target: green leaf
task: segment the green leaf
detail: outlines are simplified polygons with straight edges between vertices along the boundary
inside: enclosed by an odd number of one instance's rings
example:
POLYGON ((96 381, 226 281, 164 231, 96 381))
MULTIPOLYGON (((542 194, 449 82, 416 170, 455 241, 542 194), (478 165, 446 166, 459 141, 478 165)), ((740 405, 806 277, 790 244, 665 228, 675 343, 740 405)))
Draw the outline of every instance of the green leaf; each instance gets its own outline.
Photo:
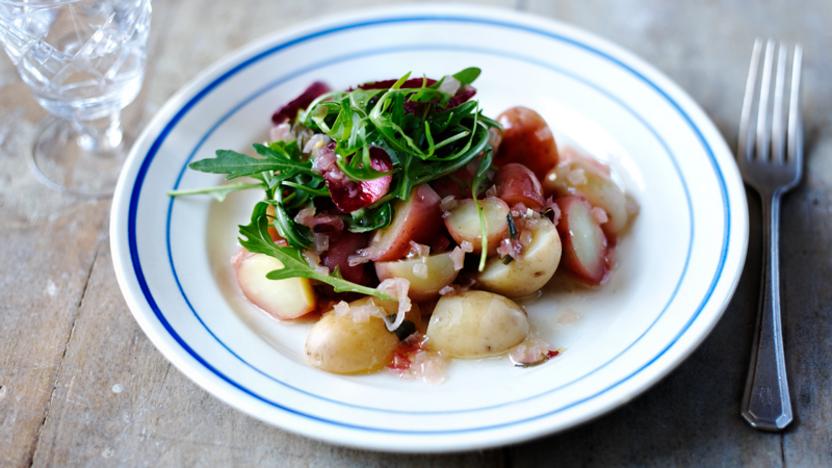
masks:
POLYGON ((203 159, 189 164, 189 168, 202 172, 221 174, 225 174, 228 180, 244 176, 254 175, 262 172, 278 170, 285 168, 284 162, 277 160, 256 158, 231 150, 217 150, 214 158, 203 159))
POLYGON ((210 195, 218 201, 220 202, 224 201, 227 195, 234 192, 258 188, 264 189, 265 187, 264 183, 260 182, 254 183, 241 183, 227 184, 218 186, 168 191, 167 194, 172 197, 182 196, 199 195, 205 194, 210 195))
POLYGON ((480 272, 484 270, 487 257, 488 247, 488 238, 487 240, 488 225, 486 217, 484 216, 482 207, 478 199, 479 194, 482 184, 486 179, 488 171, 491 167, 493 158, 492 152, 490 149, 484 153, 472 182, 471 189, 472 198, 474 202, 478 215, 481 231, 481 254, 478 269, 480 272))
POLYGON ((389 225, 392 219, 393 211, 391 202, 387 202, 376 208, 364 208, 353 212, 347 222, 347 227, 350 232, 358 233, 369 232, 384 228, 389 225))
POLYGON ((468 67, 456 73, 452 76, 457 80, 463 85, 468 85, 472 83, 480 76, 481 70, 477 67, 468 67))
POLYGON ((266 213, 268 202, 258 202, 253 210, 250 224, 239 226, 240 244, 250 252, 268 255, 280 261, 283 267, 268 273, 266 277, 274 280, 300 277, 314 280, 331 285, 336 292, 350 292, 377 297, 383 300, 394 300, 389 296, 376 289, 356 284, 335 276, 326 274, 316 270, 306 262, 300 251, 292 247, 277 246, 271 238, 268 232, 269 223, 266 213))
POLYGON ((311 246, 313 242, 311 230, 307 227, 296 223, 288 213, 285 208, 283 201, 282 190, 278 189, 274 193, 275 200, 268 203, 274 206, 275 214, 274 224, 277 229, 279 234, 292 246, 299 249, 305 249, 311 246))

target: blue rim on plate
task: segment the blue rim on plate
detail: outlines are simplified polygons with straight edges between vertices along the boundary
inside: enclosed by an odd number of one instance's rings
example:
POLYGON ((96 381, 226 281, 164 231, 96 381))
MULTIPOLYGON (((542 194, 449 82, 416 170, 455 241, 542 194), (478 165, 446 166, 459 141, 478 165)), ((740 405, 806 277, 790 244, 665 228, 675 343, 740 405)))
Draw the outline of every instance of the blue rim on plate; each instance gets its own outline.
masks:
MULTIPOLYGON (((127 217, 127 240, 132 269, 145 300, 159 322, 178 345, 203 367, 233 387, 255 399, 280 410, 323 423, 358 430, 424 436, 493 430, 542 418, 587 402, 622 384, 646 369, 673 347, 691 326, 709 301, 723 271, 731 234, 731 210, 725 180, 711 147, 699 128, 681 106, 662 88, 634 68, 615 57, 584 42, 541 28, 519 22, 457 14, 401 14, 365 20, 352 21, 302 34, 262 50, 231 67, 203 87, 185 102, 165 125, 143 157, 130 193, 127 217), (136 216, 145 177, 153 160, 166 138, 191 108, 229 78, 255 63, 277 52, 316 38, 349 30, 398 23, 426 23, 430 22, 472 23, 511 29, 542 36, 584 50, 612 63, 639 79, 667 101, 690 127, 706 152, 719 183, 723 205, 724 229, 719 261, 705 296, 681 329, 661 351, 624 378, 589 396, 534 416, 487 426, 448 430, 402 430, 367 426, 323 418, 266 398, 226 375, 198 353, 176 332, 155 300, 146 281, 138 254, 136 216)), ((669 146, 647 121, 619 98, 591 81, 554 65, 526 56, 486 48, 456 47, 443 44, 422 44, 424 45, 373 49, 344 55, 341 60, 376 54, 392 53, 404 50, 451 49, 483 54, 494 54, 544 67, 578 81, 598 91, 631 114, 655 136, 669 157, 684 189, 690 221, 690 240, 682 274, 665 306, 665 310, 673 301, 687 270, 694 236, 693 216, 688 185, 669 146)), ((197 320, 216 341, 240 362, 269 379, 308 396, 365 410, 396 413, 401 411, 363 406, 335 400, 294 387, 252 365, 236 353, 211 330, 191 304, 179 280, 171 253, 170 226, 174 203, 171 198, 166 217, 166 241, 168 259, 175 281, 184 300, 197 320)), ((187 165, 214 131, 227 119, 252 100, 285 81, 323 65, 317 64, 289 72, 258 89, 224 113, 200 138, 182 165, 173 188, 178 187, 187 165)), ((614 361, 617 355, 598 368, 573 381, 520 400, 487 407, 435 412, 403 412, 407 414, 423 414, 479 411, 530 400, 572 384, 614 361)), ((664 314, 664 309, 642 334, 618 355, 623 353, 641 339, 664 314)))

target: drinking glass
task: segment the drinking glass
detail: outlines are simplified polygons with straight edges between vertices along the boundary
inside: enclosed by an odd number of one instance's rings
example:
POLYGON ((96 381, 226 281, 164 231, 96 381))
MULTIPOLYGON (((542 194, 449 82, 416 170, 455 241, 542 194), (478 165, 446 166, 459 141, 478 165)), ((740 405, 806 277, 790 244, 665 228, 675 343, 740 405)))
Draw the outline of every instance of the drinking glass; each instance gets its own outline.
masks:
POLYGON ((111 195, 125 152, 126 145, 119 114, 139 93, 143 77, 151 10, 150 0, 0 0, 0 40, 23 81, 28 85, 39 104, 51 115, 41 123, 32 148, 31 160, 34 173, 42 181, 53 188, 78 195, 95 197, 111 195))

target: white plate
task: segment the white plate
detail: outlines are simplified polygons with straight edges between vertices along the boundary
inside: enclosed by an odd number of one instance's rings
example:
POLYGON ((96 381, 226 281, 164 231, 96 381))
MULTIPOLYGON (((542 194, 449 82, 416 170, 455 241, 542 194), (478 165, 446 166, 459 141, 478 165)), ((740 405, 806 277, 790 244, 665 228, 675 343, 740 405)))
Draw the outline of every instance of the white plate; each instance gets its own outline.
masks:
POLYGON ((506 444, 568 428, 627 402, 661 378, 688 356, 715 325, 734 291, 744 260, 747 241, 747 213, 743 187, 730 152, 713 124, 685 93, 649 65, 608 42, 564 24, 499 9, 431 6, 375 10, 318 21, 266 38, 222 60, 172 98, 142 134, 122 172, 111 209, 111 243, 118 282, 137 322, 160 351, 189 378, 229 405, 283 429, 338 444, 371 449, 414 452, 463 450, 506 444), (473 64, 484 70, 476 84, 480 101, 491 116, 511 105, 526 105, 542 112, 562 142, 572 142, 609 161, 642 208, 631 232, 619 243, 617 268, 609 284, 596 291, 571 291, 556 285, 528 307, 532 321, 550 342, 565 352, 543 366, 525 369, 511 367, 505 359, 453 362, 444 385, 399 380, 391 374, 345 377, 317 371, 303 363, 302 346, 308 324, 278 324, 242 301, 230 277, 229 258, 235 249, 236 225, 249 217, 251 195, 234 196, 221 205, 202 198, 168 199, 166 190, 218 184, 218 177, 185 170, 188 161, 211 155, 216 148, 244 149, 265 137, 271 112, 315 79, 324 79, 336 87, 399 76, 407 71, 437 77, 473 64))

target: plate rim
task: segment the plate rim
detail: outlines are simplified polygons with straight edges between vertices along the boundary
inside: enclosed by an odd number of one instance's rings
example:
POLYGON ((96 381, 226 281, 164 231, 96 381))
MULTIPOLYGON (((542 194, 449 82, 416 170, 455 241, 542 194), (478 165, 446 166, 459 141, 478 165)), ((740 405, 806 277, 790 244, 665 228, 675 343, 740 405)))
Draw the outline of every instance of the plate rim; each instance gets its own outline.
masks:
MULTIPOLYGON (((237 400, 240 396, 217 387, 216 377, 206 376, 192 365, 192 359, 179 354, 183 351, 173 348, 168 340, 176 336, 159 335, 151 322, 153 311, 146 317, 148 306, 134 296, 136 286, 127 281, 132 268, 125 268, 123 245, 119 242, 120 228, 125 225, 119 208, 123 208, 124 198, 138 169, 137 160, 143 160, 146 155, 138 152, 140 144, 154 139, 169 120, 180 111, 185 103, 232 66, 246 61, 263 48, 290 39, 300 33, 313 31, 337 24, 348 24, 360 19, 377 19, 384 16, 431 15, 455 15, 481 19, 495 19, 498 14, 502 21, 534 26, 591 45, 640 74, 646 74, 656 89, 689 114, 693 129, 709 133, 701 135, 702 141, 710 146, 714 153, 731 153, 714 124, 686 93, 649 63, 595 35, 558 21, 502 8, 480 7, 402 5, 404 6, 374 8, 304 22, 293 28, 272 33, 240 49, 227 53, 215 64, 202 71, 170 98, 137 139, 120 176, 110 215, 110 240, 117 280, 133 316, 148 337, 166 358, 189 378, 224 402, 250 415, 283 429, 342 445, 383 450, 391 448, 363 440, 348 440, 290 426, 258 413, 237 400)), ((748 225, 744 189, 733 193, 742 210, 732 209, 730 221, 734 229, 739 228, 741 244, 736 268, 726 291, 719 304, 711 305, 707 299, 702 305, 714 307, 716 312, 705 328, 697 333, 681 354, 659 369, 657 374, 638 384, 636 389, 616 397, 599 409, 574 419, 563 427, 549 428, 508 437, 489 438, 460 446, 441 446, 422 442, 413 447, 403 447, 408 451, 451 451, 486 447, 519 441, 570 427, 610 411, 649 388, 677 366, 702 343, 721 317, 738 284, 747 249, 748 225)), ((714 169, 725 171, 726 186, 739 178, 735 165, 723 165, 714 157, 714 169)), ((728 270, 714 278, 713 288, 719 286, 728 270)), ((726 239, 726 250, 731 249, 737 231, 726 239)), ((726 204, 733 202, 730 187, 726 187, 726 204)), ((680 338, 690 331, 685 329, 680 338)))

